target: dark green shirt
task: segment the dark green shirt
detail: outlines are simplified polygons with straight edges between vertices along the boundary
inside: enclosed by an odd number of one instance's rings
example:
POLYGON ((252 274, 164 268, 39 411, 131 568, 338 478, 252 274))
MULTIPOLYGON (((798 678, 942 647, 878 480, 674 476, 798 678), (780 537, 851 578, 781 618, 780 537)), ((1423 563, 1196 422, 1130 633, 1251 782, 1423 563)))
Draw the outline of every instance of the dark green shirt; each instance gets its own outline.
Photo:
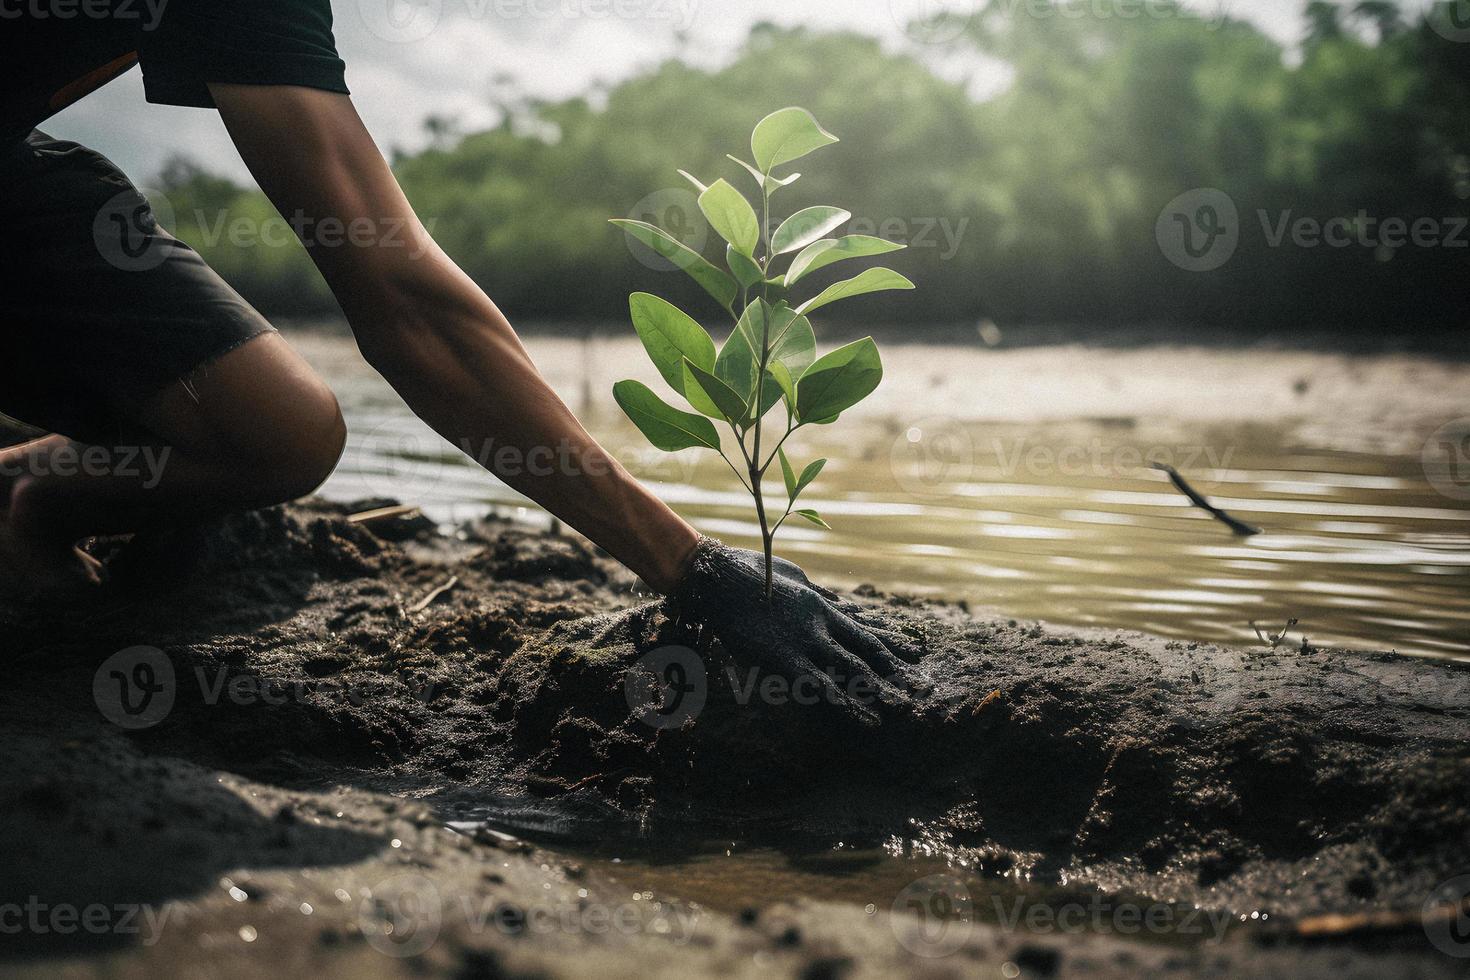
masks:
POLYGON ((346 93, 345 67, 335 48, 330 0, 58 0, 50 3, 0 3, 0 65, 5 73, 0 84, 0 139, 22 137, 48 117, 140 63, 148 102, 212 108, 207 82, 296 85, 346 93))

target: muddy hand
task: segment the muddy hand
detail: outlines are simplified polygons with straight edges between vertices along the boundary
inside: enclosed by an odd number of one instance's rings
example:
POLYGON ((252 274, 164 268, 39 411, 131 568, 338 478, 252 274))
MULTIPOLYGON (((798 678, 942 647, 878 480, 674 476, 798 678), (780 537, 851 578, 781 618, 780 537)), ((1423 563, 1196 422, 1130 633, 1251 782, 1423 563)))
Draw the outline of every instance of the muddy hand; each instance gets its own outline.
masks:
MULTIPOLYGON (((872 623, 861 605, 853 600, 841 596, 811 581, 802 568, 783 558, 773 557, 774 573, 777 578, 784 577, 812 590, 870 634, 881 641, 890 653, 908 664, 918 663, 922 656, 922 650, 916 642, 903 634, 872 623)), ((759 559, 759 555, 753 552, 746 552, 759 559)))
POLYGON ((778 558, 769 602, 764 595, 764 557, 756 552, 732 548, 706 537, 701 540, 685 579, 674 597, 682 612, 710 626, 732 656, 754 662, 792 682, 812 686, 828 702, 867 722, 875 722, 881 705, 909 705, 907 660, 915 653, 899 636, 863 625, 842 609, 836 596, 813 585, 799 567, 778 558))

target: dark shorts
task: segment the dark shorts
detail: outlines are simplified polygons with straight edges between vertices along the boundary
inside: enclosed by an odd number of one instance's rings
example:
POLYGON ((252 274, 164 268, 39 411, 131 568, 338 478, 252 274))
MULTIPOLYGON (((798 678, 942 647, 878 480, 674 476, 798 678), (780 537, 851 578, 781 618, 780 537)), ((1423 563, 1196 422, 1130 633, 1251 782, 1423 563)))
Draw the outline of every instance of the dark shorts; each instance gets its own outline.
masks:
POLYGON ((87 441, 102 441, 130 428, 126 414, 213 359, 273 328, 189 247, 161 228, 148 201, 108 159, 82 146, 35 132, 22 143, 0 144, 0 403, 0 413, 40 429, 87 441))

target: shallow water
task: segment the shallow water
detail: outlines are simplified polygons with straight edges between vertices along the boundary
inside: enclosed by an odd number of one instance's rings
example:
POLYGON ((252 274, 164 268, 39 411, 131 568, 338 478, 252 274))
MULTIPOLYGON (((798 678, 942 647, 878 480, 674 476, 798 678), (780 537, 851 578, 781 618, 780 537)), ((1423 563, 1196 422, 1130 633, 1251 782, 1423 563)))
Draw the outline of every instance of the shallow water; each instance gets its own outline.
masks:
POLYGON ((920 957, 944 957, 959 947, 981 924, 1030 937, 1095 934, 1178 947, 1211 945, 1280 920, 1271 910, 1209 908, 1069 882, 1065 873, 1032 871, 949 846, 943 838, 916 824, 910 834, 863 842, 788 838, 776 843, 593 832, 571 820, 518 821, 493 806, 475 818, 450 823, 459 832, 472 833, 481 827, 537 841, 633 902, 646 902, 676 939, 706 913, 737 915, 749 922, 762 915, 779 930, 781 915, 768 909, 786 902, 808 901, 847 907, 864 916, 886 915, 898 942, 920 957))
MULTIPOLYGON (((821 455, 831 460, 803 503, 819 510, 835 530, 787 523, 777 548, 823 581, 959 599, 1013 618, 1082 626, 1135 629, 1182 639, 1259 643, 1255 627, 1275 634, 1297 619, 1284 640, 1470 659, 1470 469, 1442 465, 1466 408, 1467 369, 1413 358, 1175 348, 1099 351, 1076 347, 994 350, 916 345, 885 346, 886 378, 878 393, 835 426, 806 428, 787 444, 796 465, 821 455), (1171 463, 1214 502, 1265 532, 1243 539, 1193 507, 1147 462, 1171 463)), ((340 394, 352 435, 347 457, 323 492, 340 500, 383 495, 422 505, 436 520, 452 522, 480 515, 489 504, 538 522, 546 516, 426 429, 342 337, 292 335, 340 394)), ((710 453, 663 454, 647 446, 610 399, 611 382, 630 375, 662 387, 634 340, 617 334, 589 341, 535 338, 527 343, 543 370, 598 438, 700 529, 746 547, 759 541, 753 508, 721 460, 710 453)))

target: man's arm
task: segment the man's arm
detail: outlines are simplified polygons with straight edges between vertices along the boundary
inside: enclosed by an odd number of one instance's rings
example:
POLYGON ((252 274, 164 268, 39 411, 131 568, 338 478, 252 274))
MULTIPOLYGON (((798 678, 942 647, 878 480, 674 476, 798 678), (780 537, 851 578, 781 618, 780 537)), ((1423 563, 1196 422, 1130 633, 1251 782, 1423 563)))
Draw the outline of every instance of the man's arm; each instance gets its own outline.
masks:
POLYGON ((454 445, 467 448, 496 475, 590 538, 663 593, 675 588, 699 538, 697 532, 627 473, 586 431, 541 376, 509 323, 489 298, 440 249, 417 218, 347 96, 300 87, 210 83, 209 88, 243 160, 280 213, 304 232, 305 245, 344 311, 365 357, 398 391, 417 414, 454 445), (516 464, 497 469, 497 449, 513 446, 516 464), (321 222, 336 222, 330 244, 321 222))

